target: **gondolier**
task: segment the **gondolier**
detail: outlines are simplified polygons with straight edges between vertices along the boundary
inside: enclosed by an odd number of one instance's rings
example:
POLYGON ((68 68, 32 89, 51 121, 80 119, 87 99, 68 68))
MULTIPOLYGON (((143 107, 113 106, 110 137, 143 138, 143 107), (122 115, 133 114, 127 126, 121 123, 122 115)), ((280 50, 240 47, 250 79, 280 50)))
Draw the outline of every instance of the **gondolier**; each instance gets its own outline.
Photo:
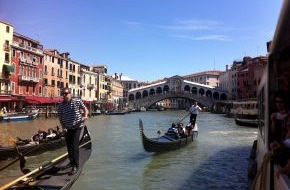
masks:
POLYGON ((62 93, 64 100, 60 105, 58 111, 59 115, 59 119, 63 129, 65 131, 65 135, 67 147, 68 155, 69 155, 70 163, 67 167, 72 167, 71 174, 74 174, 77 170, 79 166, 79 139, 82 127, 84 126, 84 122, 82 122, 87 120, 88 112, 88 111, 83 102, 79 99, 72 99, 71 92, 69 88, 64 88, 62 92, 62 93))
POLYGON ((194 101, 190 109, 189 108, 190 115, 191 113, 190 118, 190 122, 192 126, 193 127, 194 127, 196 122, 196 118, 198 114, 199 109, 201 112, 202 110, 198 105, 196 101, 194 101))

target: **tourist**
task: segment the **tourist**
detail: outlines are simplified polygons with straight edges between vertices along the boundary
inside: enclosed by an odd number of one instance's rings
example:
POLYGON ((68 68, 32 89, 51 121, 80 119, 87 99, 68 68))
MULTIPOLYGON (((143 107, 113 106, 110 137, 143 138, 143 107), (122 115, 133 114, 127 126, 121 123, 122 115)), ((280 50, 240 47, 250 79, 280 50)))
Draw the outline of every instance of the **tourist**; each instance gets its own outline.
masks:
POLYGON ((286 93, 283 91, 278 91, 275 95, 274 102, 275 100, 276 112, 272 113, 271 116, 271 132, 273 137, 272 141, 276 141, 281 142, 285 137, 287 131, 286 130, 287 115, 289 114, 287 103, 286 104, 287 97, 286 93))
POLYGON ((46 137, 49 139, 51 139, 55 138, 57 134, 56 135, 56 131, 55 131, 51 128, 49 128, 48 131, 48 133, 46 137))
POLYGON ((84 125, 84 121, 86 121, 88 117, 88 111, 83 102, 79 99, 72 99, 72 97, 71 92, 69 88, 64 88, 62 92, 62 95, 64 99, 62 103, 59 106, 59 111, 58 109, 60 123, 65 133, 68 154, 69 156, 70 162, 67 167, 72 167, 70 174, 71 175, 77 172, 79 165, 79 141, 81 130, 84 125))
POLYGON ((179 138, 178 130, 177 130, 175 122, 174 124, 173 122, 170 128, 169 128, 166 134, 166 135, 170 137, 170 138, 177 139, 179 138))

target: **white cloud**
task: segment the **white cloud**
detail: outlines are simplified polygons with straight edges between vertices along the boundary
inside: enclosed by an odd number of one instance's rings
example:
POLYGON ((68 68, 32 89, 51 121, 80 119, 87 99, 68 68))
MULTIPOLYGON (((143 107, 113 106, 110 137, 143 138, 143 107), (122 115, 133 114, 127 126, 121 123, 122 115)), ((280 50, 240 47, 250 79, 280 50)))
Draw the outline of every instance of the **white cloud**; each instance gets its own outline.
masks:
POLYGON ((218 26, 220 24, 216 21, 210 20, 177 20, 173 25, 167 26, 161 26, 161 27, 173 30, 212 30, 218 26))
POLYGON ((222 35, 212 35, 196 36, 180 35, 172 35, 172 37, 183 40, 188 40, 201 41, 205 40, 203 41, 231 41, 231 40, 228 36, 222 35))

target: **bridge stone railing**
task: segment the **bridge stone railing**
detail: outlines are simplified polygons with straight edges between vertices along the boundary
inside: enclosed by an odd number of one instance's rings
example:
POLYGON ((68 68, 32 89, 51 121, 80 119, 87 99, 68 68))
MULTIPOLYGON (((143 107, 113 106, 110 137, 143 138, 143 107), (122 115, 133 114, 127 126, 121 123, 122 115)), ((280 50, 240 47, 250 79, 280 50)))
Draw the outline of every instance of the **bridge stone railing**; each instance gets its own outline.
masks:
POLYGON ((139 99, 134 101, 129 102, 132 104, 134 104, 135 109, 139 109, 142 107, 148 108, 155 103, 165 99, 174 98, 181 98, 198 101, 198 102, 204 106, 210 106, 215 100, 211 97, 202 96, 197 94, 193 94, 188 92, 179 92, 171 91, 173 92, 169 92, 162 94, 160 94, 150 95, 144 98, 139 99))

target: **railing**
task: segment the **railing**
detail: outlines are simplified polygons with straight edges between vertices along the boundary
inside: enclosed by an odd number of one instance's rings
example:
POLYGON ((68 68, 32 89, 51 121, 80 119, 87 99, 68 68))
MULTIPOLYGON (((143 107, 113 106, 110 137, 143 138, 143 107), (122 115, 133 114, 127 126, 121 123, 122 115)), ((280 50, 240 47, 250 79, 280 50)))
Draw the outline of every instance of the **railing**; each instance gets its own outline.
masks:
POLYGON ((10 51, 11 49, 9 44, 5 43, 3 45, 3 50, 6 51, 10 51))
POLYGON ((20 82, 21 81, 27 81, 28 82, 29 81, 37 83, 39 82, 39 77, 33 77, 21 75, 19 77, 20 82))
POLYGON ((27 50, 35 53, 36 54, 43 55, 43 49, 39 49, 31 47, 32 46, 24 45, 23 43, 19 43, 14 41, 13 40, 12 45, 21 49, 27 50))
POLYGON ((87 88, 89 89, 93 89, 94 88, 94 84, 87 84, 87 88))
POLYGON ((11 95, 13 94, 13 91, 11 90, 0 90, 0 95, 6 95, 4 96, 11 95))

